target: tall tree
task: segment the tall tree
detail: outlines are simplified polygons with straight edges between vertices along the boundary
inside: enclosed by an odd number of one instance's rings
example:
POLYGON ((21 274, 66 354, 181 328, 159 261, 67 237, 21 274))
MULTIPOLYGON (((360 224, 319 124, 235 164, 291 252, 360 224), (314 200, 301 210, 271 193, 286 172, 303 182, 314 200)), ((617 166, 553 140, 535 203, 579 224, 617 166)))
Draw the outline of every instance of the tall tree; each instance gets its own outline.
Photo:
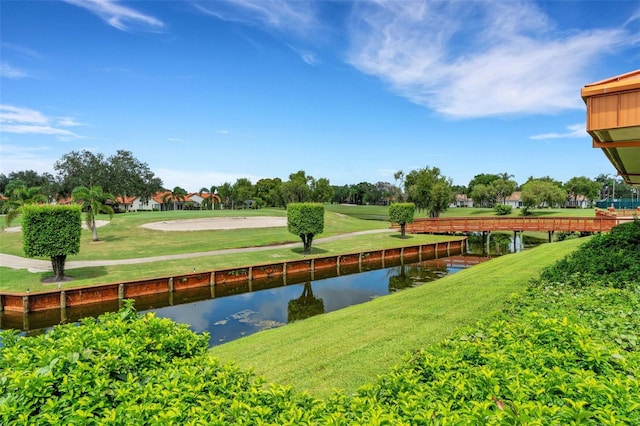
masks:
POLYGON ((326 202, 330 202, 333 197, 333 188, 330 183, 329 179, 325 178, 321 178, 317 179, 312 179, 310 184, 311 196, 311 201, 316 202, 322 203, 326 202))
POLYGON ((496 201, 505 204, 508 197, 515 191, 517 187, 517 183, 508 177, 501 177, 493 181, 490 185, 491 190, 496 201))
POLYGON ((110 178, 109 183, 105 190, 124 200, 129 196, 135 196, 148 200, 151 196, 162 189, 162 182, 160 178, 156 177, 147 164, 139 160, 133 156, 132 152, 124 150, 118 150, 115 155, 110 156, 107 160, 110 178))
POLYGON ((41 194, 47 197, 49 201, 54 200, 58 193, 58 186, 53 175, 46 172, 40 174, 32 170, 26 170, 24 171, 11 172, 8 176, 0 175, 0 193, 7 195, 11 192, 9 188, 13 185, 18 186, 25 186, 28 188, 39 187, 41 194))
POLYGON ((481 184, 475 184, 469 194, 473 201, 474 206, 479 207, 487 207, 491 205, 493 201, 493 195, 491 190, 491 186, 480 183, 481 184))
POLYGON ((247 178, 238 178, 233 186, 232 191, 232 196, 235 201, 237 206, 246 206, 246 202, 252 199, 254 192, 254 188, 252 182, 247 178))
POLYGON ((558 205, 563 205, 567 197, 567 192, 551 180, 543 178, 537 179, 530 178, 522 187, 522 200, 526 209, 545 206, 548 207, 554 207, 558 205))
POLYGON ((426 168, 412 171, 405 176, 405 191, 407 194, 407 200, 415 204, 417 210, 427 210, 430 217, 438 217, 440 213, 446 210, 449 205, 453 200, 454 195, 452 189, 452 183, 450 179, 442 175, 439 168, 435 167, 431 168, 427 166, 426 168))
POLYGON ((280 207, 284 206, 281 192, 282 180, 279 178, 262 178, 255 184, 254 189, 255 196, 263 200, 268 206, 275 207, 280 207))
POLYGON ((568 196, 574 206, 577 205, 577 198, 582 195, 582 196, 591 201, 596 200, 599 194, 600 184, 597 182, 585 176, 580 176, 578 177, 573 177, 566 182, 564 187, 568 194, 568 196))
MULTIPOLYGON (((500 175, 496 174, 481 173, 474 176, 471 180, 467 186, 470 195, 476 185, 484 185, 488 187, 494 180, 500 179, 500 175)), ((475 205, 475 198, 474 203, 475 205)))
POLYGON ((349 186, 347 185, 344 185, 340 186, 333 186, 334 192, 334 194, 332 202, 338 203, 339 204, 344 203, 348 203, 349 201, 349 186))
POLYGON ((307 176, 305 171, 301 170, 297 172, 289 175, 289 181, 282 183, 282 192, 284 200, 287 204, 294 202, 300 203, 309 201, 311 193, 309 183, 313 180, 313 176, 307 176))
POLYGON ((232 195, 232 191, 233 187, 230 182, 224 182, 218 189, 218 193, 220 197, 225 208, 233 208, 232 195))
POLYGON ((83 186, 89 188, 93 186, 100 186, 103 188, 108 188, 110 183, 110 176, 108 163, 105 159, 103 154, 99 153, 95 154, 87 150, 81 151, 73 151, 65 155, 54 164, 54 168, 57 172, 60 186, 60 196, 69 196, 76 187, 83 186))
POLYGON ((112 194, 103 192, 102 187, 96 186, 89 188, 81 186, 75 188, 72 192, 72 197, 75 202, 81 205, 84 210, 86 210, 86 217, 85 221, 88 227, 92 232, 92 237, 93 241, 99 241, 96 220, 96 216, 101 213, 108 214, 110 219, 113 217, 114 212, 113 208, 104 203, 109 200, 114 201, 115 198, 112 194))

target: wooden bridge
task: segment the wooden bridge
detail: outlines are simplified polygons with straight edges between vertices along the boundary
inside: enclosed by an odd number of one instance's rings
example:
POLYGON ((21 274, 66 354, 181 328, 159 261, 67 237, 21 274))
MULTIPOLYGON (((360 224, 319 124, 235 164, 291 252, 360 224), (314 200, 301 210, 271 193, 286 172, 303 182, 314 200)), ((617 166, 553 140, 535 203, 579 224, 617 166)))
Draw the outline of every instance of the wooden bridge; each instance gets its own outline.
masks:
MULTIPOLYGON (((504 218, 488 217, 471 218, 466 216, 459 218, 443 218, 415 219, 413 223, 405 225, 406 233, 455 233, 478 232, 509 231, 519 232, 528 231, 539 231, 552 233, 557 231, 570 232, 609 232, 614 226, 633 219, 626 219, 614 217, 597 217, 593 218, 575 217, 553 217, 549 218, 535 217, 504 218)), ((393 228, 400 228, 398 224, 393 224, 393 228)))

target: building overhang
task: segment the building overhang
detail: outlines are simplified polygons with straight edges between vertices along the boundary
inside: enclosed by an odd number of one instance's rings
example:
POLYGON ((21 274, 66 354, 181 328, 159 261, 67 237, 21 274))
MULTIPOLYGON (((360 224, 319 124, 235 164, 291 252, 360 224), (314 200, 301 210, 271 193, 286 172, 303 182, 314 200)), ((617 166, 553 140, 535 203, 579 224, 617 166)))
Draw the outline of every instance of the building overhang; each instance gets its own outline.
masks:
POLYGON ((597 82, 585 85, 581 91, 581 95, 587 107, 587 132, 593 137, 593 147, 601 149, 618 173, 627 184, 640 186, 640 69, 632 72, 597 82))

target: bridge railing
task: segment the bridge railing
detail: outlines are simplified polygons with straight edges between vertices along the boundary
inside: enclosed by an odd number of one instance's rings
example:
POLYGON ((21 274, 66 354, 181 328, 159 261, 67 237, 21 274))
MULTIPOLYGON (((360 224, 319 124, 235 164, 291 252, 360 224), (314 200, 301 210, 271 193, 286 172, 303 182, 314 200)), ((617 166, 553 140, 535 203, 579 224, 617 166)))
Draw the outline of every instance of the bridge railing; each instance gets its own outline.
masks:
POLYGON ((625 217, 640 216, 640 206, 636 209, 604 209, 596 208, 595 211, 596 217, 625 217))
POLYGON ((526 217, 518 218, 492 218, 423 218, 417 219, 412 223, 406 225, 405 230, 409 233, 447 233, 501 231, 556 231, 579 232, 608 232, 621 221, 615 217, 577 218, 544 218, 536 217, 530 218, 526 217))

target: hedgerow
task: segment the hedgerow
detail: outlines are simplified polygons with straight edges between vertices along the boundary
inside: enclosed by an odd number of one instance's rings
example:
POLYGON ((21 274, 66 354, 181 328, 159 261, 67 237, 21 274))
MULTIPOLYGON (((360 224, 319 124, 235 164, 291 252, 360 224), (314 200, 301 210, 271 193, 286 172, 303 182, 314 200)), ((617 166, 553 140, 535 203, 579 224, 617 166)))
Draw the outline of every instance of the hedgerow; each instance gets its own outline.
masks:
MULTIPOLYGON (((472 327, 461 329, 440 344, 413 351, 396 367, 351 395, 337 393, 322 401, 283 385, 270 384, 233 364, 223 364, 206 354, 208 336, 194 334, 185 326, 149 314, 141 316, 131 307, 74 325, 59 326, 41 337, 20 337, 12 332, 3 332, 0 353, 0 424, 85 424, 108 425, 143 424, 252 424, 335 424, 339 425, 470 424, 640 424, 640 283, 635 275, 620 285, 607 274, 576 272, 550 275, 533 282, 525 294, 513 297, 497 315, 472 327)), ((569 265, 589 259, 600 262, 592 248, 612 245, 610 239, 617 239, 621 257, 636 255, 634 242, 622 243, 636 232, 634 228, 626 227, 608 236, 596 237, 596 243, 587 243, 562 264, 569 265)))
POLYGON ((600 234, 593 237, 578 250, 542 272, 541 277, 546 280, 560 282, 569 280, 571 276, 577 273, 586 274, 586 283, 604 278, 614 286, 623 287, 640 279, 640 220, 636 219, 634 221, 614 227, 609 234, 600 234))

